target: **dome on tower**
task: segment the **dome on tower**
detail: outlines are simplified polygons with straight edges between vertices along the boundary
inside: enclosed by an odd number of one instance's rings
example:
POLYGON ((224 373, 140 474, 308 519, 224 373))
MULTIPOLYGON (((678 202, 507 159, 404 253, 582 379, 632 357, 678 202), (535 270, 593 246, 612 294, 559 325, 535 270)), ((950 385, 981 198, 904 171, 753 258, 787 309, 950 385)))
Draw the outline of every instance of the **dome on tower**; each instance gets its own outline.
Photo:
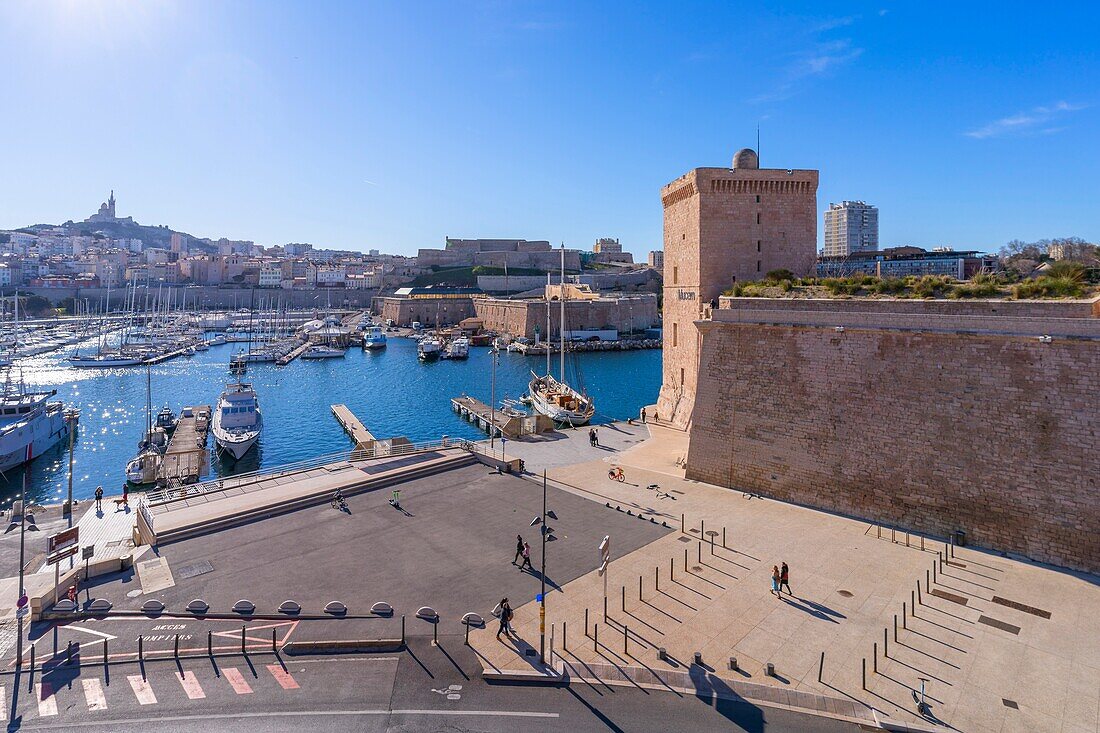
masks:
POLYGON ((732 165, 733 169, 759 169, 759 162, 757 154, 752 148, 742 148, 734 156, 732 165))

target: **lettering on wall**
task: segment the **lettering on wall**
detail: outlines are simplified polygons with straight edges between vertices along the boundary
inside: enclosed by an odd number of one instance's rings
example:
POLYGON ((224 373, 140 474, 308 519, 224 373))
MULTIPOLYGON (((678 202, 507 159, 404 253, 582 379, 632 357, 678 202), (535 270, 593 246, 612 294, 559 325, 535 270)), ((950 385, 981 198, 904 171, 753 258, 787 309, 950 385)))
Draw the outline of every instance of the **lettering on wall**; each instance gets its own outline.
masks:
POLYGON ((678 300, 685 301, 692 301, 696 300, 696 293, 691 290, 680 289, 678 292, 678 300))

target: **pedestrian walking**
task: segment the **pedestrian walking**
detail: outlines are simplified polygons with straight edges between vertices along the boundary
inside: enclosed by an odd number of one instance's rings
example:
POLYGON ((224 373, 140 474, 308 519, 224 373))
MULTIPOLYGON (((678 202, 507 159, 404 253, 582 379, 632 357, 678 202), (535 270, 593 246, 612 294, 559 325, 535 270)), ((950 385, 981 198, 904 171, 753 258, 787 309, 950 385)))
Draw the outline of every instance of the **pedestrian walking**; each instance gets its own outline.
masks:
POLYGON ((513 612, 506 597, 501 600, 499 605, 500 609, 499 626, 497 634, 497 638, 499 641, 501 633, 505 633, 509 635, 515 634, 511 627, 511 621, 513 616, 513 612))
POLYGON ((513 565, 517 565, 520 563, 518 562, 523 556, 524 546, 524 542, 521 535, 517 535, 517 539, 516 552, 514 558, 512 562, 513 565))
POLYGON ((789 594, 793 596, 789 583, 789 571, 788 566, 784 561, 781 566, 780 577, 780 592, 784 586, 789 594))
POLYGON ((772 581, 772 593, 776 595, 776 597, 780 597, 780 582, 781 578, 779 569, 777 566, 773 566, 772 581))
POLYGON ((121 504, 128 509, 128 483, 124 482, 122 489, 122 493, 121 504))
POLYGON ((588 434, 590 446, 595 446, 595 433, 594 429, 590 428, 588 434))
POLYGON ((646 424, 646 420, 647 416, 646 412, 646 408, 644 406, 641 408, 640 415, 642 424, 646 424))
POLYGON ((95 492, 95 496, 96 508, 97 512, 102 510, 103 489, 101 485, 96 488, 95 492))
POLYGON ((533 568, 530 557, 530 547, 528 543, 524 542, 522 552, 523 562, 520 567, 521 572, 525 568, 531 569, 533 572, 533 568))
POLYGON ((599 447, 598 432, 594 427, 592 430, 592 442, 595 447, 599 447))

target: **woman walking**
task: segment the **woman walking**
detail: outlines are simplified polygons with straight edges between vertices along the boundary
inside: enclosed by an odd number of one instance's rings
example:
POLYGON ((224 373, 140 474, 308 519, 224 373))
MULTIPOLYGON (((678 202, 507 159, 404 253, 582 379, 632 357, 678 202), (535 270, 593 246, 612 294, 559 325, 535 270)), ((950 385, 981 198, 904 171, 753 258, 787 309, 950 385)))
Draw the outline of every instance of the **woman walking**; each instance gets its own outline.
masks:
POLYGON ((772 587, 771 592, 777 596, 775 597, 780 597, 780 583, 781 575, 778 566, 773 566, 772 581, 772 587))
POLYGON ((519 568, 521 571, 525 568, 531 569, 533 573, 533 568, 530 557, 530 547, 528 543, 524 542, 523 544, 522 555, 523 561, 519 568))
POLYGON ((507 596, 501 600, 499 605, 500 609, 499 624, 497 635, 499 641, 501 633, 505 633, 509 635, 513 634, 510 623, 512 618, 513 613, 508 601, 507 596))

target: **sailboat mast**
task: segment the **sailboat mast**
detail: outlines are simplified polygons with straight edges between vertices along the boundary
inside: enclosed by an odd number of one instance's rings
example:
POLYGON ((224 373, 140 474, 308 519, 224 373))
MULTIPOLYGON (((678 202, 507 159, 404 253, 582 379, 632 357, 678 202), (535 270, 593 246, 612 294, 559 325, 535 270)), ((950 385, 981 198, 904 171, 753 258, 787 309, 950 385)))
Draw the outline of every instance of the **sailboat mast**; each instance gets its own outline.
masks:
POLYGON ((561 277, 559 297, 560 307, 559 331, 560 335, 560 379, 563 384, 566 383, 565 366, 565 298, 564 279, 565 275, 564 242, 561 245, 561 277))
POLYGON ((550 345, 551 343, 551 303, 550 298, 551 278, 551 274, 547 271, 547 287, 545 295, 547 316, 546 329, 544 336, 546 351, 546 375, 550 377, 551 353, 550 345))
POLYGON ((151 413, 151 365, 147 365, 147 427, 146 436, 148 440, 151 433, 151 426, 152 422, 151 413))

